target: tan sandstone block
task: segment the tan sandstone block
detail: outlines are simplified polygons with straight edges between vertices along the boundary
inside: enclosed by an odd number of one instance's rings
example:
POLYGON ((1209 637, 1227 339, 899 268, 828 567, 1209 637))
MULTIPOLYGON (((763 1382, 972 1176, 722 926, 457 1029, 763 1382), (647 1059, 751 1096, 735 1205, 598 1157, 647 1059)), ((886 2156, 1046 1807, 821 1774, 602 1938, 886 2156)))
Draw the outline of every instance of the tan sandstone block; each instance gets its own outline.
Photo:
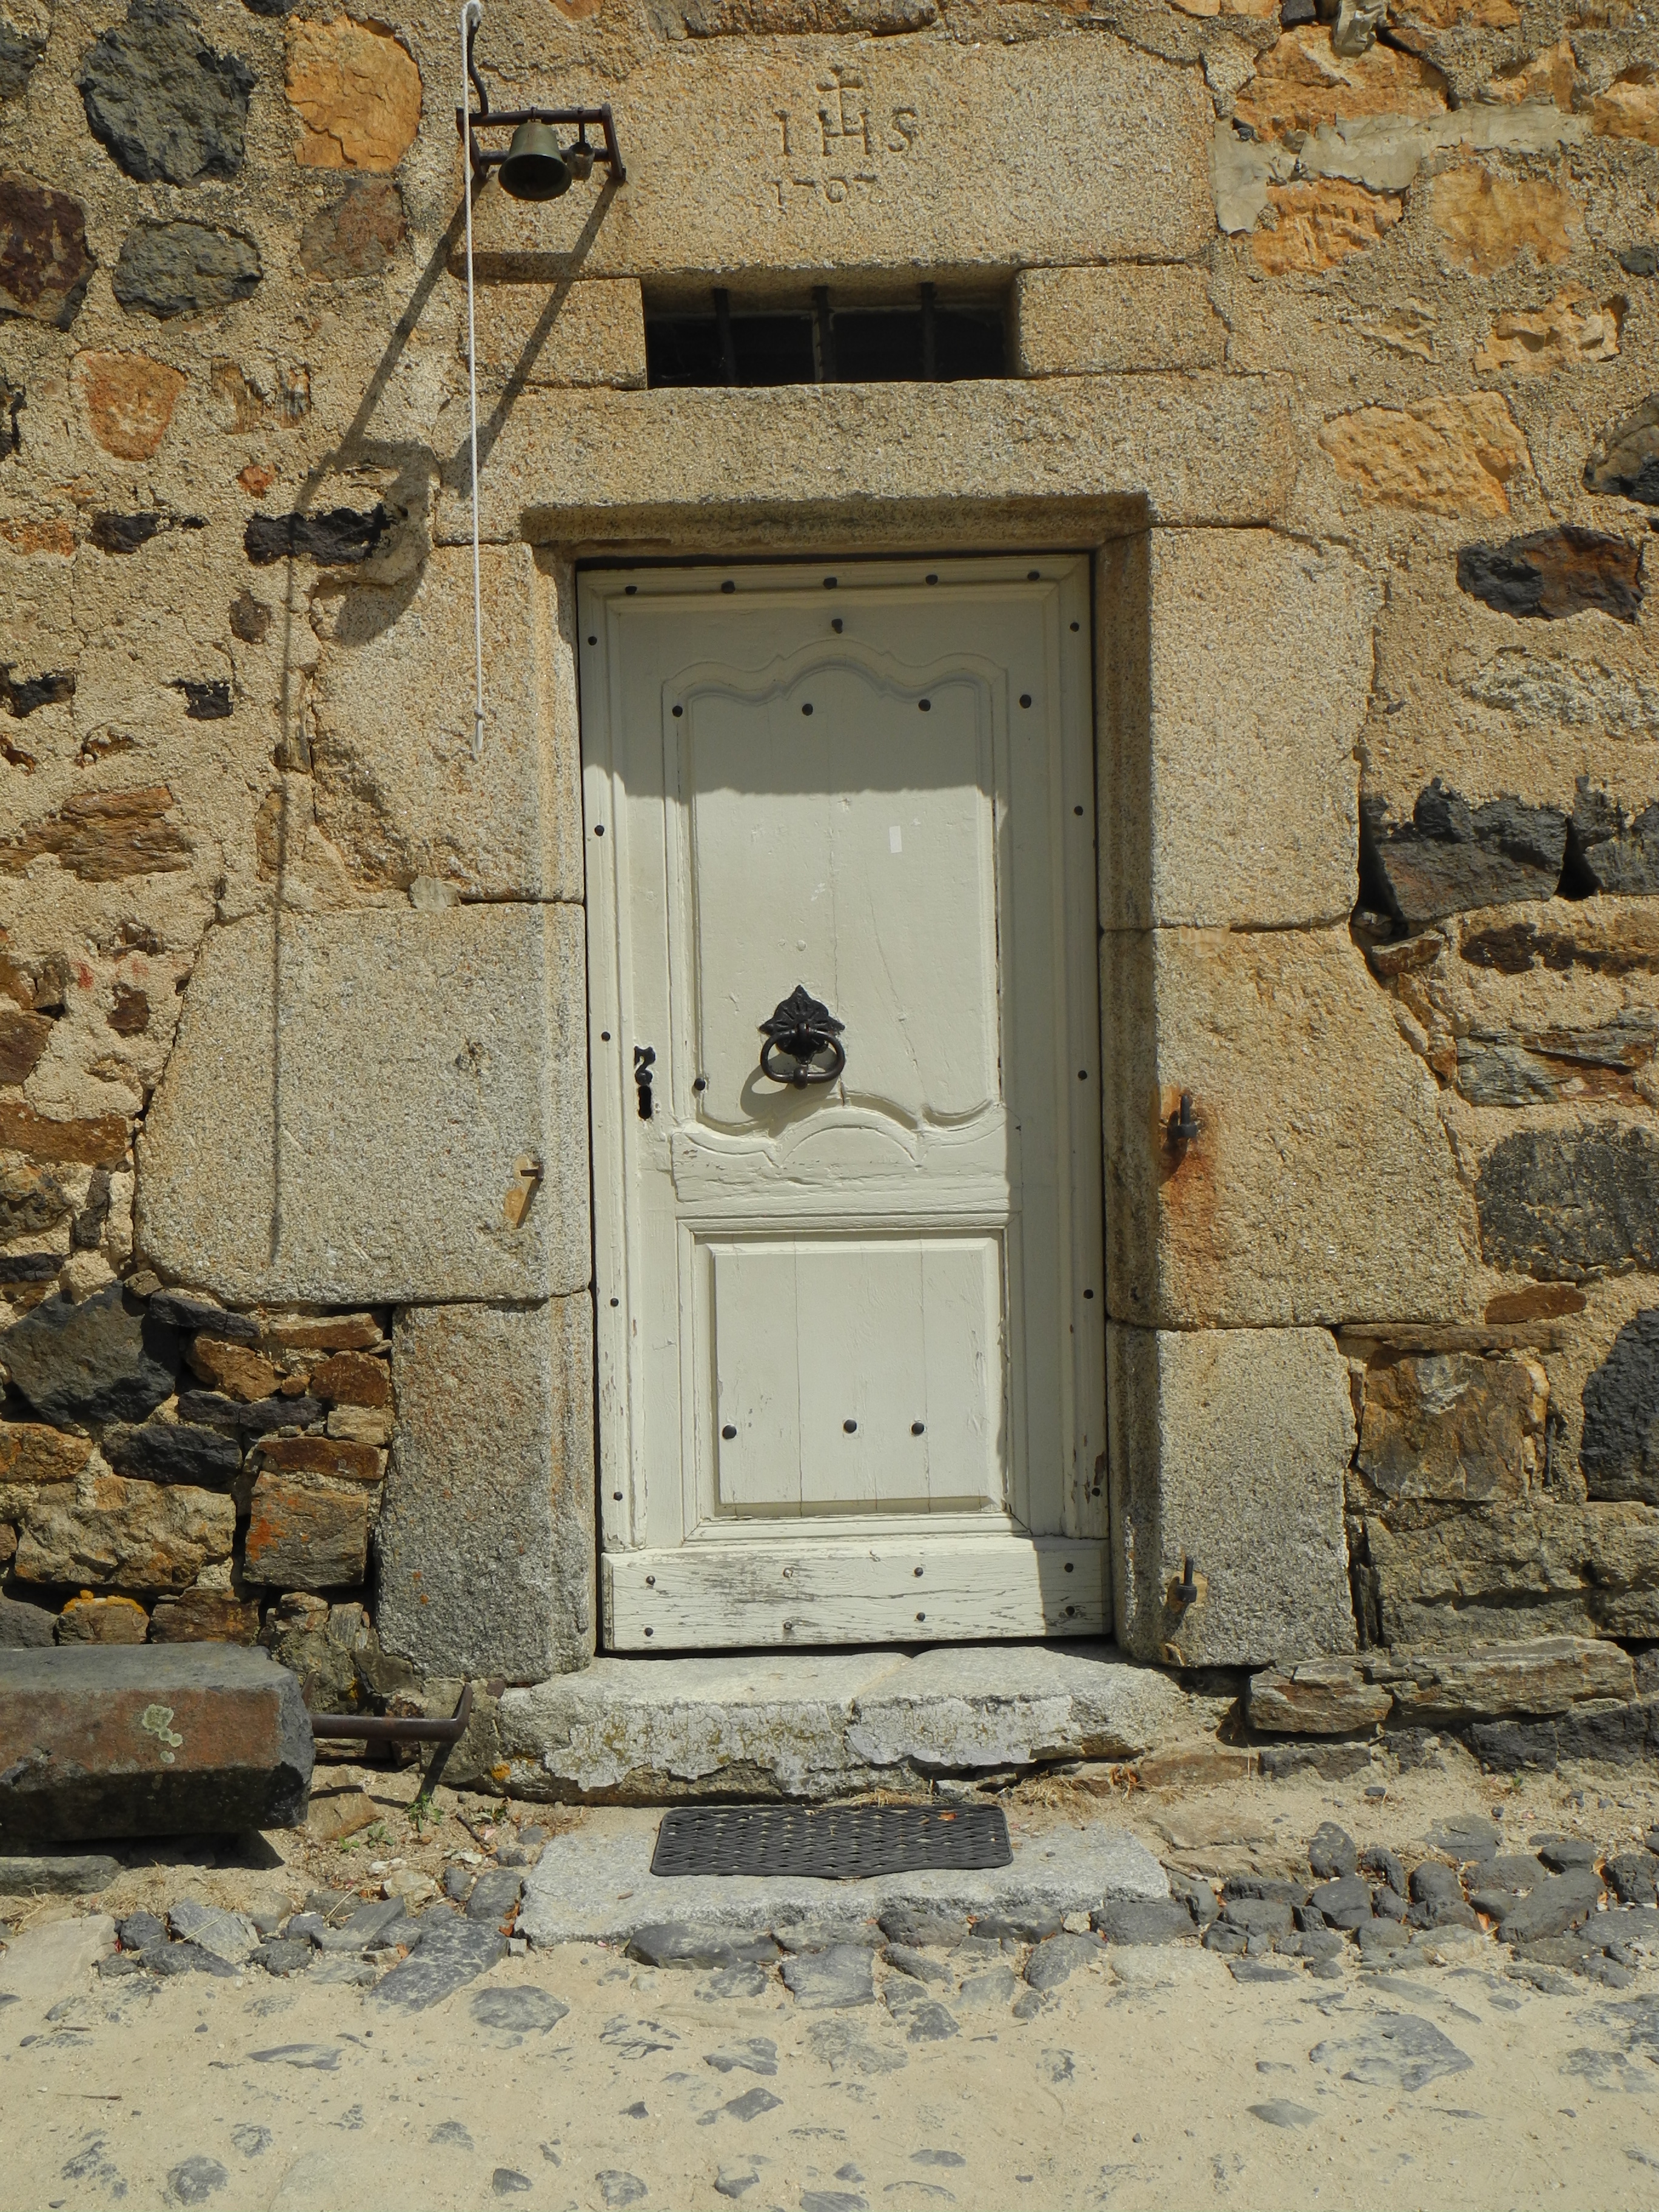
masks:
MULTIPOLYGON (((346 1304, 459 1297, 536 1297, 585 1285, 589 1277, 586 1082, 580 1050, 585 988, 580 908, 508 902, 423 914, 404 906, 314 916, 258 916, 210 933, 192 976, 176 1042, 140 1144, 137 1241, 159 1273, 237 1303, 346 1304), (544 1161, 544 1186, 517 1229, 501 1225, 501 1198, 526 1152, 544 1161)), ((294 1340, 273 1322, 270 1340, 294 1340)))
POLYGON ((1659 145, 1659 74, 1650 66, 1640 65, 1623 73, 1590 102, 1591 126, 1597 135, 1638 140, 1650 145, 1659 145))
POLYGON ((243 1402, 254 1403, 275 1395, 283 1376, 275 1364, 246 1345, 199 1334, 191 1340, 186 1355, 192 1370, 212 1389, 243 1402))
POLYGON ((1486 274, 1509 266, 1529 251, 1540 265, 1553 265, 1569 258, 1583 230, 1583 210, 1570 192, 1546 179, 1508 179, 1474 165, 1449 171, 1432 181, 1430 204, 1432 222, 1447 242, 1444 250, 1451 261, 1475 274, 1486 274))
POLYGON ((1544 1368, 1526 1357, 1443 1352, 1375 1358, 1366 1370, 1356 1467, 1365 1485, 1385 1498, 1470 1502, 1526 1496, 1542 1485, 1549 1388, 1544 1368))
POLYGON ((141 355, 109 352, 87 352, 76 356, 75 374, 93 436, 105 450, 120 459, 149 459, 160 447, 187 380, 182 372, 141 355))
POLYGON ((1393 1703, 1389 1690, 1368 1679, 1364 1662, 1357 1658, 1334 1656, 1305 1661, 1289 1668, 1267 1670, 1252 1676, 1246 1695, 1249 1724, 1259 1731, 1313 1735, 1338 1735, 1367 1731, 1387 1719, 1393 1703))
POLYGON ((301 128, 295 159, 302 166, 384 172, 392 170, 413 143, 420 124, 422 94, 420 71, 410 52, 384 24, 360 21, 343 15, 331 21, 301 21, 290 24, 286 93, 301 128))
POLYGON ((1346 1320, 1456 1318, 1468 1311, 1476 1236, 1472 1201, 1458 1179, 1433 1078, 1399 1034, 1390 1000, 1371 979, 1346 928, 1255 933, 1174 929, 1109 936, 1102 946, 1105 1048, 1117 1072, 1107 1096, 1109 1286, 1114 1318, 1159 1328, 1328 1323, 1346 1320), (1168 1126, 1183 1091, 1191 1094, 1200 1133, 1187 1145, 1171 1143, 1168 1126))
MULTIPOLYGON (((795 274, 804 280, 831 270, 965 269, 1194 258, 1214 233, 1207 157, 1214 112, 1198 70, 1166 64, 1115 39, 1085 35, 975 43, 927 38, 695 39, 660 48, 634 69, 617 100, 629 179, 594 229, 592 194, 579 190, 542 207, 513 203, 492 183, 477 200, 474 237, 486 276, 500 257, 534 257, 543 289, 558 276, 795 274)), ((523 95, 548 97, 562 81, 532 63, 523 95)))
POLYGON ((1327 1331, 1312 1329, 1163 1331, 1111 1324, 1107 1334, 1115 1635, 1133 1656, 1183 1666, 1249 1666, 1352 1650, 1356 1640, 1343 1528, 1343 1481, 1355 1434, 1345 1364, 1327 1331), (1190 1600, 1177 1595, 1188 1561, 1194 1571, 1190 1600))
POLYGON ((313 1590, 349 1587, 362 1581, 366 1568, 373 1503, 369 1492, 362 1487, 267 1470, 255 1481, 246 1547, 245 1571, 249 1581, 286 1590, 313 1590))
POLYGON ((39 1490, 25 1510, 13 1571, 21 1581, 173 1591, 192 1586, 204 1565, 230 1558, 235 1531, 235 1507, 231 1497, 178 1485, 156 1485, 112 1475, 87 1474, 70 1488, 61 1485, 39 1490))
POLYGON ((1446 112, 1446 82, 1439 71, 1417 56, 1378 43, 1356 57, 1335 52, 1327 27, 1310 22, 1285 33, 1257 66, 1255 76, 1236 99, 1235 113, 1263 139, 1279 139, 1292 131, 1311 133, 1322 125, 1366 115, 1425 118, 1446 112))
POLYGON ((1028 270, 1018 275, 1015 288, 1017 374, 1029 378, 1216 367, 1224 357, 1226 330, 1208 303, 1204 271, 1182 266, 1121 264, 1110 267, 1028 270))
POLYGON ((69 1434, 43 1424, 5 1422, 0 1425, 0 1485, 36 1485, 74 1480, 85 1466, 93 1449, 90 1439, 69 1434))
POLYGON ((56 1638, 60 1644, 82 1643, 125 1644, 141 1644, 146 1641, 149 1621, 143 1607, 126 1596, 99 1597, 84 1591, 67 1603, 57 1620, 56 1638))
POLYGON ((1319 442, 1331 457, 1339 475, 1380 503, 1443 514, 1505 515, 1510 511, 1507 483, 1531 462, 1525 436, 1502 394, 1474 392, 1413 403, 1406 407, 1371 406, 1330 419, 1320 428, 1319 442))
POLYGON ((319 600, 314 618, 325 631, 312 690, 312 761, 317 823, 366 886, 405 890, 418 878, 436 878, 471 898, 580 900, 583 885, 578 733, 574 715, 553 713, 550 623, 531 550, 517 545, 483 549, 486 720, 481 757, 473 758, 473 622, 471 548, 434 550, 415 589, 356 587, 319 600))
POLYGON ((1339 178, 1267 186, 1267 198, 1275 222, 1257 228, 1250 239, 1253 258, 1267 274, 1315 273, 1334 267, 1352 254, 1373 247, 1401 218, 1401 203, 1395 195, 1371 191, 1339 178))
POLYGON ((1395 1528, 1382 1514, 1367 1516, 1364 1537, 1383 1638, 1391 1644, 1468 1645, 1556 1634, 1649 1640, 1659 1636, 1659 1509, 1636 1504, 1559 1504, 1529 1501, 1476 1512, 1455 1512, 1419 1528, 1406 1518, 1395 1528))
MULTIPOLYGON (((514 406, 480 483, 485 536, 575 540, 650 536, 704 550, 728 538, 802 544, 813 526, 836 544, 854 526, 866 544, 933 536, 947 513, 958 528, 975 501, 996 504, 984 528, 1083 529, 1145 515, 1169 524, 1253 524, 1274 520, 1288 498, 1297 471, 1285 397, 1276 380, 1211 374, 731 390, 525 393, 514 406), (1054 503, 1076 503, 1061 519, 1054 503)), ((457 544, 471 534, 464 471, 445 485, 439 534, 457 544)))
MULTIPOLYGON (((477 286, 475 307, 478 366, 481 377, 507 375, 527 386, 603 386, 643 390, 647 382, 642 298, 637 280, 620 279, 556 286, 550 293, 543 285, 500 282, 477 286)), ((459 345, 465 362, 467 323, 464 304, 459 318, 459 345)))
POLYGON ((1620 297, 1579 309, 1589 297, 1581 287, 1569 287, 1543 308, 1534 312, 1510 310, 1498 314, 1484 344, 1473 356, 1475 368, 1488 372, 1508 370, 1533 374, 1550 374, 1563 368, 1585 368, 1617 357, 1626 302, 1620 297))
POLYGON ((1102 921, 1109 931, 1173 926, 1273 927, 1344 919, 1353 903, 1358 836, 1358 775, 1353 755, 1366 710, 1377 589, 1349 556, 1261 531, 1158 531, 1109 546, 1101 556, 1103 736, 1099 831, 1102 921))

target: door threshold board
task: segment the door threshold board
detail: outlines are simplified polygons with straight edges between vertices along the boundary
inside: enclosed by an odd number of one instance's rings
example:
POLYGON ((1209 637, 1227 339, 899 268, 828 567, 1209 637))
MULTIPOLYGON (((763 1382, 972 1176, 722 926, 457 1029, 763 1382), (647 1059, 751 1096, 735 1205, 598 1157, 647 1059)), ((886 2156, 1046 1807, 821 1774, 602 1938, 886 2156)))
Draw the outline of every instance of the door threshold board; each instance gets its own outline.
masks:
POLYGON ((811 1540, 699 1546, 607 1554, 601 1560, 605 1638, 610 1650, 694 1650, 721 1646, 763 1647, 973 1641, 1103 1634, 1109 1626, 1104 1540, 1012 1536, 946 1537, 926 1534, 845 1544, 811 1540))

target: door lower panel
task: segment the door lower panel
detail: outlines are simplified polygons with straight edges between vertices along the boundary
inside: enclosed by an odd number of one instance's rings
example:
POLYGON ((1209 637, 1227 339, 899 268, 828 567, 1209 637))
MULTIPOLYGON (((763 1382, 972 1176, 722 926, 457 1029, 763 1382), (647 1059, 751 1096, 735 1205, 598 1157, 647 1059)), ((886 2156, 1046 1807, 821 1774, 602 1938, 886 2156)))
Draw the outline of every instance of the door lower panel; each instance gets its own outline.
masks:
POLYGON ((818 1540, 761 1540, 607 1554, 601 1562, 605 1644, 615 1650, 830 1645, 883 1641, 975 1641, 1104 1634, 1109 1625, 1105 1548, 1098 1540, 1034 1540, 1006 1534, 950 1538, 931 1534, 905 1540, 843 1543, 818 1540))

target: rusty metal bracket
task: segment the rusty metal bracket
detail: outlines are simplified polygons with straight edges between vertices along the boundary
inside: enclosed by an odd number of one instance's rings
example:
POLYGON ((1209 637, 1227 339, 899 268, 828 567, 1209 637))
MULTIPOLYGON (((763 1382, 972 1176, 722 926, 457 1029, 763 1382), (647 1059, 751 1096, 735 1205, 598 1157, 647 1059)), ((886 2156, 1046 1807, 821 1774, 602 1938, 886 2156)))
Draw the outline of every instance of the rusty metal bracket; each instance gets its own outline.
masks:
POLYGON ((477 95, 478 106, 470 112, 456 107, 457 131, 463 140, 473 179, 479 185, 506 160, 507 149, 492 150, 479 145, 476 134, 479 128, 513 128, 529 121, 577 126, 580 133, 579 145, 592 161, 608 166, 611 183, 619 185, 627 181, 611 106, 608 102, 594 106, 564 107, 530 107, 492 111, 484 83, 475 67, 472 50, 479 23, 475 20, 469 24, 466 45, 466 71, 477 95), (603 132, 604 145, 589 148, 586 132, 591 126, 603 132))
POLYGON ((340 1714, 313 1714, 310 1722, 314 1740, 358 1740, 369 1744, 413 1742, 453 1743, 461 1738, 471 1717, 474 1686, 470 1680, 465 1682, 455 1712, 450 1718, 400 1717, 340 1714))

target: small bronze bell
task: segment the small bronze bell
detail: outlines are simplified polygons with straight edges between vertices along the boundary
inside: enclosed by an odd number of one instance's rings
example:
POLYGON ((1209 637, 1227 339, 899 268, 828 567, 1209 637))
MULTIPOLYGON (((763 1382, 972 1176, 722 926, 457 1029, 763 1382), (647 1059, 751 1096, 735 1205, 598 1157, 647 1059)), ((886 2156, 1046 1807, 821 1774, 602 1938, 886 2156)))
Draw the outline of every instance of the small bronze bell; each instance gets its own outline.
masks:
POLYGON ((508 152, 499 170, 502 191, 520 201, 543 202, 562 196, 572 184, 572 167, 559 147, 554 130, 545 123, 533 118, 517 126, 508 152))

